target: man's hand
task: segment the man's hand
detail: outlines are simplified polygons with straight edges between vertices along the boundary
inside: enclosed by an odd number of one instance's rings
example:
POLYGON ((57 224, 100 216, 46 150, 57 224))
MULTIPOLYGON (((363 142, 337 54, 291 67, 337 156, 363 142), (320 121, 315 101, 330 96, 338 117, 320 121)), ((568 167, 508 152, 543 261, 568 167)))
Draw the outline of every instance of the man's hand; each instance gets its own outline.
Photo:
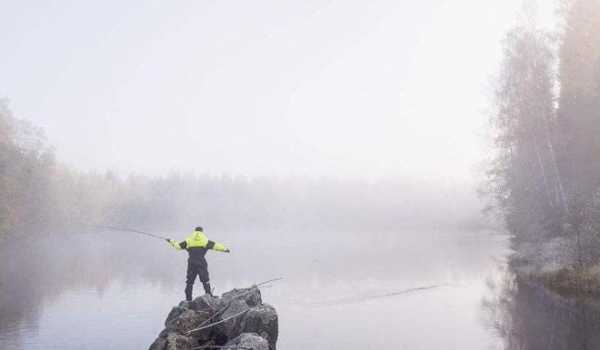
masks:
POLYGON ((227 248, 223 251, 226 253, 230 253, 230 249, 227 248))
POLYGON ((171 239, 169 238, 164 239, 169 243, 171 243, 171 239))

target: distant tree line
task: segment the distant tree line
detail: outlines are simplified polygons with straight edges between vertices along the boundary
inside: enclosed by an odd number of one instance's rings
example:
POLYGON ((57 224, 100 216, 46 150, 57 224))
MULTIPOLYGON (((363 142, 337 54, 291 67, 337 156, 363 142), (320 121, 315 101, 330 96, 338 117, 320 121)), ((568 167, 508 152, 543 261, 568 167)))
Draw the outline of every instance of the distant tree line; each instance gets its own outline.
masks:
POLYGON ((51 178, 49 174, 54 163, 52 150, 47 147, 42 134, 40 130, 24 122, 13 118, 4 101, 0 101, 0 236, 11 231, 28 231, 49 219, 51 205, 49 201, 52 196, 51 178))
POLYGON ((600 261, 600 38, 600 0, 576 0, 562 2, 559 27, 552 33, 539 29, 532 15, 507 34, 504 44, 504 56, 495 90, 493 124, 496 155, 489 169, 487 189, 494 199, 494 208, 499 210, 513 238, 517 261, 541 269, 566 266, 581 267, 593 265, 600 261))
POLYGON ((47 233, 88 230, 97 225, 110 225, 136 227, 155 231, 190 228, 198 224, 213 228, 233 230, 279 230, 283 232, 297 232, 302 229, 317 232, 327 231, 380 232, 420 226, 446 228, 458 226, 476 228, 483 226, 476 195, 470 191, 468 184, 391 181, 374 182, 330 179, 244 177, 174 174, 158 177, 134 176, 121 177, 110 172, 100 173, 84 173, 67 167, 58 162, 40 130, 12 116, 5 101, 0 106, 0 237, 10 234, 47 233))

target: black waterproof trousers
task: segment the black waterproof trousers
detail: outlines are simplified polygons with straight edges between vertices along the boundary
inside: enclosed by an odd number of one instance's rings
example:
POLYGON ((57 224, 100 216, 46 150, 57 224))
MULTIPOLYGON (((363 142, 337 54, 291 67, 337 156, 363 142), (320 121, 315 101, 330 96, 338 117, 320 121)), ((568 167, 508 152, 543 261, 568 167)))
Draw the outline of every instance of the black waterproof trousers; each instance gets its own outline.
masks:
POLYGON ((207 263, 205 259, 199 260, 195 260, 189 259, 188 262, 186 277, 186 286, 185 290, 186 298, 188 301, 192 300, 192 296, 193 286, 197 275, 203 284, 204 289, 207 294, 211 294, 211 290, 209 282, 209 274, 207 266, 207 263))

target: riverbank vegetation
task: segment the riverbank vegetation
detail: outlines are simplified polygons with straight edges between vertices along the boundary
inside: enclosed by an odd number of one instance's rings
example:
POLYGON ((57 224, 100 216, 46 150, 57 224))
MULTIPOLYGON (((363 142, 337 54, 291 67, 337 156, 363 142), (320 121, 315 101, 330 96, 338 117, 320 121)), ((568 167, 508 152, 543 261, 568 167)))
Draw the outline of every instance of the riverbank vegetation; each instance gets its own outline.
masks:
POLYGON ((501 215, 511 236, 515 254, 510 262, 522 274, 541 278, 553 289, 565 293, 600 294, 600 276, 597 272, 600 261, 600 137, 600 42, 597 36, 600 31, 600 0, 575 0, 562 2, 558 27, 552 31, 543 30, 536 23, 535 16, 531 13, 516 27, 507 34, 504 44, 504 56, 495 89, 492 120, 496 153, 488 172, 487 190, 494 200, 491 208, 501 215))
POLYGON ((564 296, 600 298, 600 265, 596 264, 590 266, 578 267, 578 265, 560 268, 559 270, 546 272, 541 275, 542 280, 546 286, 564 296))

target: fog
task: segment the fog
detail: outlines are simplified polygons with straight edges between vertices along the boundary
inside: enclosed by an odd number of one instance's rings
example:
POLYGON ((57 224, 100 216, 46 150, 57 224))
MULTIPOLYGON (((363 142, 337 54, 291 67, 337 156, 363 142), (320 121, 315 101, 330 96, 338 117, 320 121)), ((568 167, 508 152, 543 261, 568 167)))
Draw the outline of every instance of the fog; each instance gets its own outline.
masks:
MULTIPOLYGON (((109 169, 123 174, 136 173, 162 175, 174 170, 213 174, 280 175, 300 175, 369 178, 391 177, 472 179, 485 150, 484 131, 489 79, 495 72, 501 53, 500 42, 505 32, 519 17, 522 1, 425 1, 258 1, 208 1, 165 3, 155 1, 142 6, 131 2, 107 1, 98 4, 24 1, 5 4, 0 15, 0 40, 4 54, 0 58, 0 96, 9 98, 18 116, 44 128, 61 161, 86 170, 109 169)), ((553 2, 542 2, 539 15, 545 22, 552 22, 553 2)))
MULTIPOLYGON (((181 241, 201 224, 209 238, 231 248, 231 254, 207 253, 212 286, 217 294, 276 277, 284 279, 261 291, 265 300, 277 308, 280 319, 280 349, 439 348, 500 349, 514 346, 502 333, 502 308, 488 298, 514 296, 509 308, 522 302, 509 283, 491 286, 487 281, 511 276, 506 267, 513 247, 498 215, 485 215, 491 199, 480 196, 489 160, 496 151, 490 141, 490 97, 506 48, 502 43, 511 27, 535 17, 540 29, 557 26, 556 2, 470 0, 460 1, 190 1, 108 2, 24 1, 2 4, 0 11, 0 344, 1 349, 146 348, 160 332, 169 310, 183 299, 187 253, 174 250, 163 240, 125 230, 129 228, 181 241)), ((202 284, 196 281, 194 297, 201 293, 202 284)))
MULTIPOLYGON (((495 269, 496 259, 505 253, 505 239, 484 235, 479 232, 411 230, 387 234, 364 235, 301 233, 285 238, 273 233, 223 231, 211 234, 211 238, 225 243, 233 250, 231 255, 208 254, 211 279, 217 293, 280 276, 285 279, 262 292, 264 298, 277 307, 281 320, 280 345, 287 348, 298 349, 308 346, 328 348, 344 344, 356 348, 377 344, 411 344, 423 348, 452 344, 476 347, 496 343, 480 325, 479 305, 480 279, 495 269), (356 317, 367 317, 371 323, 359 332, 352 334, 356 317), (461 332, 456 335, 447 329, 453 323, 461 332), (431 290, 410 292, 411 288, 438 287, 431 290), (438 337, 426 338, 427 330, 436 332, 438 337), (381 297, 393 293, 407 293, 396 296, 381 297)), ((162 326, 162 320, 171 307, 183 297, 186 254, 171 250, 159 241, 139 239, 138 235, 124 236, 110 232, 95 232, 52 239, 46 238, 3 247, 2 279, 0 341, 5 349, 37 349, 45 346, 70 348, 80 344, 88 348, 100 348, 107 342, 115 346, 133 348, 147 346, 162 326)), ((196 286, 195 294, 200 292, 201 286, 196 286)))

